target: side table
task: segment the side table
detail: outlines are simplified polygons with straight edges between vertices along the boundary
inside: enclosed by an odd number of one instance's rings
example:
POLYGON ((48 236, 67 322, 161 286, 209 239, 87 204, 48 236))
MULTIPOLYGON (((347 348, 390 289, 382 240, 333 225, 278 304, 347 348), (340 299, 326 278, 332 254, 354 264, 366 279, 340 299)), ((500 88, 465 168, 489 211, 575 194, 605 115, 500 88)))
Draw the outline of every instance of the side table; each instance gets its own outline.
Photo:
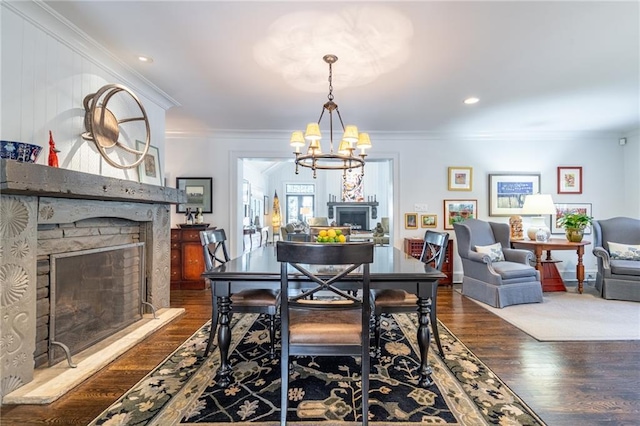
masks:
POLYGON ((536 269, 540 272, 543 291, 566 291, 563 281, 560 288, 558 285, 558 280, 562 280, 555 264, 556 262, 552 260, 550 252, 553 250, 575 250, 577 255, 576 276, 578 283, 578 290, 581 295, 583 291, 584 273, 583 257, 584 251, 584 246, 589 245, 591 241, 571 242, 565 239, 551 239, 546 242, 528 240, 510 241, 513 248, 532 250, 535 254, 536 258, 536 269), (542 259, 542 252, 547 251, 546 259, 542 259))

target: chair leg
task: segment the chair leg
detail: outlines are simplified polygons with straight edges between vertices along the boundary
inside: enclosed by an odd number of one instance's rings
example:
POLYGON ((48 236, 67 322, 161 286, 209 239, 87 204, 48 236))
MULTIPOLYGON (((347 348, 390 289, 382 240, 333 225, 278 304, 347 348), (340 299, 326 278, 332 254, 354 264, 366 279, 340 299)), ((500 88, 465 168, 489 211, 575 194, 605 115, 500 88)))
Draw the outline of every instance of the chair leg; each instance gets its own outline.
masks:
POLYGON ((362 420, 361 424, 364 426, 368 426, 368 413, 369 405, 368 401, 369 391, 369 382, 370 362, 369 345, 367 344, 364 348, 362 355, 361 369, 361 376, 362 384, 361 388, 362 406, 362 420))
POLYGON ((432 331, 433 335, 439 351, 441 357, 444 357, 444 353, 442 347, 439 334, 437 316, 437 308, 436 304, 437 300, 437 282, 436 287, 432 290, 431 299, 431 304, 430 319, 432 331))
POLYGON ((212 306, 211 327, 210 332, 205 352, 205 357, 207 357, 211 350, 218 323, 218 315, 219 317, 218 309, 217 298, 212 295, 212 306))
POLYGON ((281 426, 285 426, 286 424, 288 408, 288 390, 289 370, 288 347, 283 347, 287 344, 283 342, 283 346, 281 350, 281 418, 280 422, 281 426))
POLYGON ((430 319, 432 331, 433 335, 439 351, 441 357, 444 357, 444 354, 440 339, 438 327, 437 316, 435 310, 435 306, 431 309, 430 315, 430 319))
POLYGON ((375 329, 374 331, 375 345, 376 355, 380 355, 381 353, 381 314, 375 314, 375 322, 374 320, 375 326, 374 324, 375 329))
POLYGON ((276 355, 275 348, 275 336, 276 332, 275 321, 275 315, 269 315, 269 323, 270 345, 270 355, 271 359, 275 359, 276 355))

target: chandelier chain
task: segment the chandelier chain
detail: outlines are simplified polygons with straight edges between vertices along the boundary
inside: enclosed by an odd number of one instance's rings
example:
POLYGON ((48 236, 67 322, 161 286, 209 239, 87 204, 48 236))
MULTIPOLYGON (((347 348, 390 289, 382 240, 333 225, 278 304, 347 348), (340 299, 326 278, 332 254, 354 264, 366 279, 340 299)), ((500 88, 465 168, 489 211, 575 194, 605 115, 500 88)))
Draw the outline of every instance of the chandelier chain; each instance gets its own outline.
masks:
POLYGON ((333 101, 334 97, 332 93, 333 89, 332 82, 332 65, 333 64, 329 63, 329 75, 328 79, 329 85, 329 92, 328 97, 329 101, 333 101))

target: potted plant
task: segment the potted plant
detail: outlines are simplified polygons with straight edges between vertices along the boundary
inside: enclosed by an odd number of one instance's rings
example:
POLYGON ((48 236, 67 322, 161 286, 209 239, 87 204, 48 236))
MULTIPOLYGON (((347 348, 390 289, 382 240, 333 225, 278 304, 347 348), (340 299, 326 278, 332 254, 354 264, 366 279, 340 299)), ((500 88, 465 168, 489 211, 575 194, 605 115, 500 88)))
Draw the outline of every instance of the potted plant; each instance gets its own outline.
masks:
POLYGON ((557 223, 565 229, 567 239, 571 242, 581 242, 583 237, 584 231, 587 226, 591 225, 593 218, 583 213, 568 213, 559 218, 557 223))

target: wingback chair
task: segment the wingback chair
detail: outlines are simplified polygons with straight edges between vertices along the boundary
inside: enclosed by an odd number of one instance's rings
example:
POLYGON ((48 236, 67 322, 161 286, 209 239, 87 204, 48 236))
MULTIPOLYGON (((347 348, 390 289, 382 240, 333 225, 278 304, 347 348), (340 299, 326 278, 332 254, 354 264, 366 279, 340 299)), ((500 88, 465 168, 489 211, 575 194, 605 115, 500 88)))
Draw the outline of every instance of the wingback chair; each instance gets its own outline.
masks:
POLYGON ((596 288, 603 298, 634 301, 640 301, 640 220, 626 217, 615 217, 610 219, 593 221, 594 239, 594 245, 593 254, 597 257, 598 269, 596 280, 596 288))
POLYGON ((510 248, 510 229, 508 224, 502 223, 487 222, 475 219, 469 219, 459 223, 454 223, 454 228, 458 245, 458 252, 461 258, 464 274, 462 288, 462 294, 497 308, 501 308, 509 305, 542 302, 543 298, 539 272, 529 264, 534 255, 530 251, 510 248), (495 245, 500 242, 501 250, 494 249, 490 254, 484 254, 479 251, 488 252, 487 247, 495 245))

